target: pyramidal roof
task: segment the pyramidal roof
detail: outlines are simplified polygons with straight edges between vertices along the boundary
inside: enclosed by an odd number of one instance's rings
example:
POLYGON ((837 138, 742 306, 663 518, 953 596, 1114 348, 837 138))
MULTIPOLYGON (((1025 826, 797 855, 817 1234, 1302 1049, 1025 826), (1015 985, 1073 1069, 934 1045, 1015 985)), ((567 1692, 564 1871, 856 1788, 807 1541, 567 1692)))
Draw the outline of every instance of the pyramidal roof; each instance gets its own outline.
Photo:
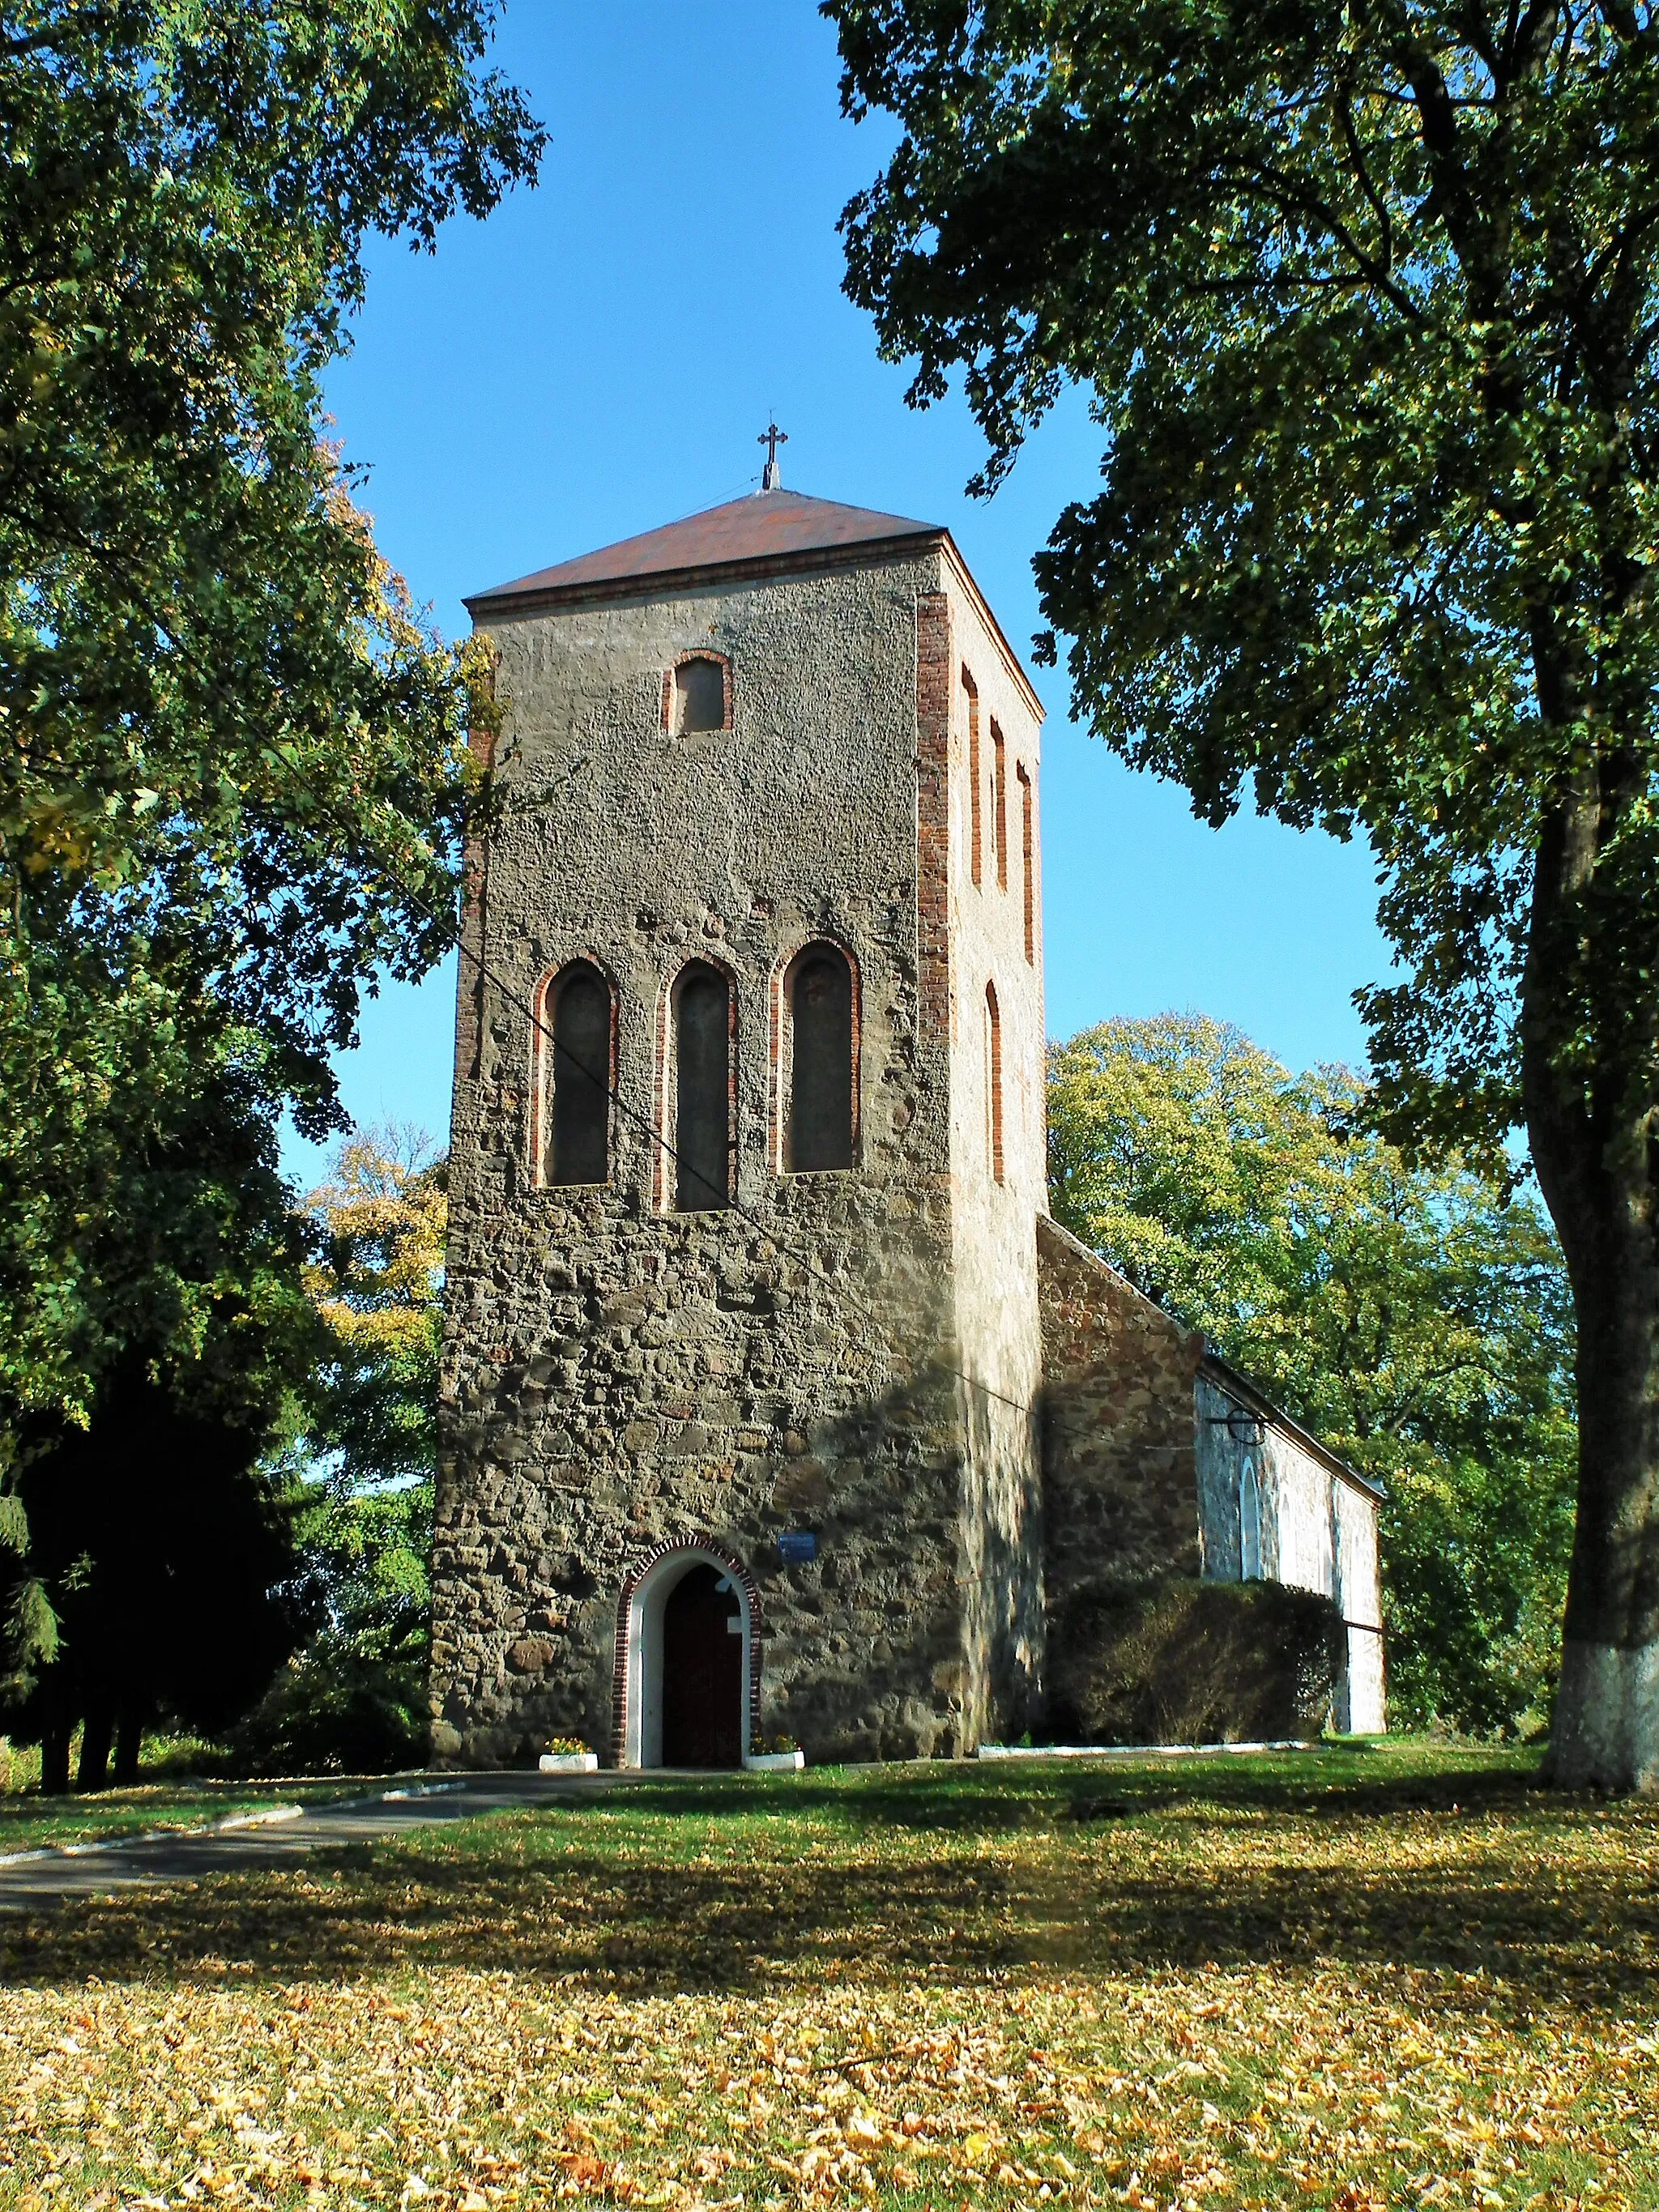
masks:
POLYGON ((603 594, 608 588, 691 575, 701 571, 817 565, 838 553, 915 539, 941 539, 947 534, 942 526, 779 489, 750 495, 474 595, 465 603, 477 615, 520 599, 539 600, 603 594))

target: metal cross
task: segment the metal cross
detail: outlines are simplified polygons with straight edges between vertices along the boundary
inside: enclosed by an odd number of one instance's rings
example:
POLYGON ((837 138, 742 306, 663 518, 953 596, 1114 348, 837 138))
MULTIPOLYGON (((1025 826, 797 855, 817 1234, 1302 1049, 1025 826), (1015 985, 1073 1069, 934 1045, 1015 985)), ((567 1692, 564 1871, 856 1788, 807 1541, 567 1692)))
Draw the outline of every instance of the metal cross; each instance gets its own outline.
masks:
POLYGON ((773 420, 769 422, 768 428, 759 435, 757 441, 768 446, 768 457, 763 476, 763 489, 770 490, 781 488, 781 474, 777 457, 777 448, 781 444, 788 442, 787 434, 782 432, 773 420))

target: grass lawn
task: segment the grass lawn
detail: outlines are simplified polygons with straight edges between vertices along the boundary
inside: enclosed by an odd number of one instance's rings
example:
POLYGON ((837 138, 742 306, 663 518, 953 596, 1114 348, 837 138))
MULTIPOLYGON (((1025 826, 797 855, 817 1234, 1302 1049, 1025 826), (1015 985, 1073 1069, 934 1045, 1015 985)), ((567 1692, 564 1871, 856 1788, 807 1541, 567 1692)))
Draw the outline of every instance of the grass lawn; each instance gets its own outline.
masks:
POLYGON ((838 2201, 959 2209, 1047 2203, 1175 2209, 1659 2207, 1659 1808, 1557 1799, 1534 1789, 1529 1757, 1391 1745, 1247 1762, 852 1770, 651 1784, 252 1875, 0 1923, 0 2205, 383 2205, 447 2212, 565 2203, 786 2208, 838 2201))
POLYGON ((85 1844, 162 1828, 194 1828, 237 1814, 259 1812, 277 1805, 313 1803, 358 1796, 396 1785, 392 1777, 369 1777, 264 1783, 240 1781, 155 1782, 86 1796, 48 1797, 21 1793, 0 1794, 0 1856, 46 1846, 85 1844))

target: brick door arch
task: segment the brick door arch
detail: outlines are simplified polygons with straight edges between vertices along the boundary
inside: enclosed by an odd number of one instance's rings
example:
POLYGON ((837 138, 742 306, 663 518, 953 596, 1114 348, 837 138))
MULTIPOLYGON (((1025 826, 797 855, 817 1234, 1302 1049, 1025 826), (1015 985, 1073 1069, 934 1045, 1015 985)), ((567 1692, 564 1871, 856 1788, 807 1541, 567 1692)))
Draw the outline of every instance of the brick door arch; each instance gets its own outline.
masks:
POLYGON ((653 1711, 653 1693, 659 1698, 659 1684, 650 1681, 651 1668, 660 1667, 660 1620, 662 1601, 681 1576, 700 1564, 712 1565, 731 1579, 744 1622, 742 1746, 747 1751, 760 1741, 760 1673, 765 1616, 758 1589, 746 1566, 715 1540, 700 1532, 662 1543, 633 1565, 624 1577, 618 1601, 613 1690, 612 1760, 619 1769, 660 1763, 660 1712, 653 1711))

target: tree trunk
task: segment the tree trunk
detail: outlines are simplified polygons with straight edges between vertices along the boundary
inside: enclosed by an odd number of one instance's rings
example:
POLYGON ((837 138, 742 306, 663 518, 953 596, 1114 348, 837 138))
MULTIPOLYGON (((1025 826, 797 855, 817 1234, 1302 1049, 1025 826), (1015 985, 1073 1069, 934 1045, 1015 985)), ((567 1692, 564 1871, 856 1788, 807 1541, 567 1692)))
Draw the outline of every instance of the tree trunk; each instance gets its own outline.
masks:
POLYGON ((1588 784, 1546 829, 1540 846, 1522 1021, 1522 1075, 1533 1162, 1562 1243, 1577 1310, 1579 1455, 1577 1507, 1558 1690, 1545 1774, 1557 1786, 1620 1793, 1659 1791, 1659 1152, 1653 1135, 1659 1104, 1651 1095, 1645 1021, 1620 1023, 1612 1006, 1596 1004, 1597 978, 1583 976, 1582 897, 1605 826, 1606 793, 1588 784), (1593 1039, 1589 1066, 1571 1063, 1564 1042, 1577 1027, 1593 1039))
POLYGON ((116 1738, 114 1779, 117 1787, 132 1787, 138 1784, 143 1729, 143 1709, 135 1702, 127 1702, 120 1707, 116 1738))
POLYGON ((112 1694, 97 1693, 90 1699, 83 1723, 76 1786, 81 1792, 96 1792, 107 1786, 109 1756, 114 1728, 114 1701, 112 1694))
POLYGON ((1547 1772, 1558 1785, 1620 1792, 1659 1790, 1659 1273, 1654 1262, 1645 1180, 1610 1178, 1599 1243, 1607 1261, 1599 1281, 1575 1272, 1578 1334, 1579 1474, 1577 1524, 1569 1581, 1560 1680, 1553 1717, 1547 1772))
POLYGON ((70 1789, 70 1728, 67 1721, 53 1720, 42 1731, 40 1793, 46 1796, 66 1795, 70 1789))

